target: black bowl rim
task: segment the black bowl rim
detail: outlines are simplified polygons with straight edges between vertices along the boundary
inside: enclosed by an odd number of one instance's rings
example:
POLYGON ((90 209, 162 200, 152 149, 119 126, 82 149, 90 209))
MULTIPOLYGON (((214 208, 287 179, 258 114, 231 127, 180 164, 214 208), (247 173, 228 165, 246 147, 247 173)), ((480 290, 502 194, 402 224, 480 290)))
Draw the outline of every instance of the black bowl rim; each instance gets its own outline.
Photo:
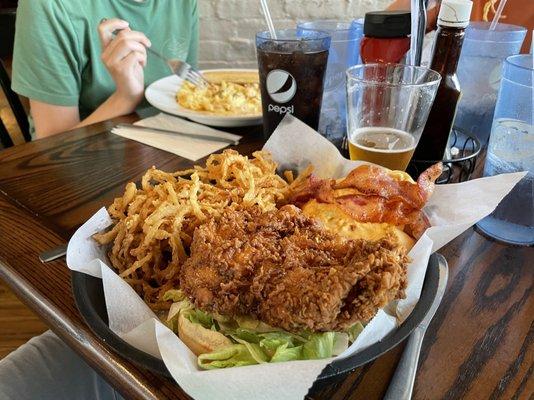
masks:
MULTIPOLYGON (((380 341, 351 356, 334 361, 325 367, 316 380, 322 380, 349 373, 359 367, 372 361, 381 355, 395 347, 408 337, 421 322, 426 315, 437 293, 439 277, 439 263, 446 263, 445 259, 440 254, 431 254, 420 298, 413 311, 400 327, 392 332, 380 341)), ((87 284, 90 279, 99 279, 78 271, 71 271, 72 288, 76 304, 81 315, 93 333, 108 346, 117 353, 135 364, 163 376, 172 377, 163 361, 130 345, 113 332, 108 326, 107 315, 103 318, 94 307, 87 292, 87 284)))

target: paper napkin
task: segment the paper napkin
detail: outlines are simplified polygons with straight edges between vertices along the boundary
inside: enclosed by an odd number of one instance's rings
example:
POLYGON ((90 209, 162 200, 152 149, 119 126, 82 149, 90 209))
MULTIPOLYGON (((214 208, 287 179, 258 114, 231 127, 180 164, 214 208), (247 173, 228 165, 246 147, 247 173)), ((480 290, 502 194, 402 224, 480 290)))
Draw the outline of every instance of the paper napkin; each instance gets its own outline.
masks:
MULTIPOLYGON (((186 137, 177 134, 157 132, 146 132, 120 127, 114 127, 111 132, 115 134, 177 155, 193 161, 203 158, 228 146, 229 144, 222 142, 186 137)), ((170 130, 190 134, 205 134, 223 137, 235 140, 239 140, 241 136, 221 131, 177 117, 161 113, 160 114, 136 122, 135 125, 170 130)))

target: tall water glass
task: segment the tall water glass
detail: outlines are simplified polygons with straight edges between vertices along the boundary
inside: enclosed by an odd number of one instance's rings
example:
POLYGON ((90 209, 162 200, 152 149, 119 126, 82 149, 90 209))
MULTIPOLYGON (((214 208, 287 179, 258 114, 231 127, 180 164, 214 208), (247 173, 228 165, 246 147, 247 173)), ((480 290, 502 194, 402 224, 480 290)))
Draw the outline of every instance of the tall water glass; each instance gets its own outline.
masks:
POLYGON ((344 89, 345 81, 345 71, 351 66, 358 64, 360 42, 363 35, 363 27, 359 24, 348 22, 342 22, 335 20, 318 20, 298 23, 297 32, 318 31, 324 31, 329 33, 331 37, 331 42, 326 73, 319 126, 319 131, 340 149, 346 132, 346 101, 344 89))
POLYGON ((441 79, 440 73, 427 68, 396 64, 366 64, 352 67, 347 70, 347 107, 349 151, 351 159, 372 162, 391 169, 404 170, 409 162, 420 138, 441 79))
POLYGON ((503 61, 509 56, 518 54, 526 34, 526 28, 519 26, 499 23, 493 31, 489 31, 490 22, 471 22, 467 28, 458 67, 458 76, 462 91, 462 96, 458 106, 455 125, 477 137, 483 146, 487 144, 492 124, 500 81, 503 61))
POLYGON ((488 149, 484 172, 485 177, 503 173, 522 171, 529 172, 503 200, 492 214, 477 224, 477 228, 487 235, 509 244, 534 246, 534 91, 533 82, 534 78, 533 55, 515 55, 507 58, 504 63, 502 77, 488 149))

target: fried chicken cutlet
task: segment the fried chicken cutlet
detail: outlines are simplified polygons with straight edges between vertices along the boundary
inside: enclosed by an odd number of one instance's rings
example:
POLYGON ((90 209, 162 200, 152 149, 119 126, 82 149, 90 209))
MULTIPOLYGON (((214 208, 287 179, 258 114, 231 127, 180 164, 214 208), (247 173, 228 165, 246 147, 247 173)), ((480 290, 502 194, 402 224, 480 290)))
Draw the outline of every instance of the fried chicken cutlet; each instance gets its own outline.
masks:
POLYGON ((296 333, 305 330, 318 331, 338 331, 347 329, 358 321, 365 322, 371 319, 379 309, 392 300, 404 297, 408 259, 404 249, 390 237, 376 242, 346 239, 323 228, 319 222, 304 215, 300 209, 289 205, 271 212, 262 213, 256 208, 226 211, 219 220, 212 220, 197 228, 194 234, 190 257, 183 266, 180 275, 180 286, 196 307, 208 312, 213 312, 229 316, 250 315, 272 326, 296 333))

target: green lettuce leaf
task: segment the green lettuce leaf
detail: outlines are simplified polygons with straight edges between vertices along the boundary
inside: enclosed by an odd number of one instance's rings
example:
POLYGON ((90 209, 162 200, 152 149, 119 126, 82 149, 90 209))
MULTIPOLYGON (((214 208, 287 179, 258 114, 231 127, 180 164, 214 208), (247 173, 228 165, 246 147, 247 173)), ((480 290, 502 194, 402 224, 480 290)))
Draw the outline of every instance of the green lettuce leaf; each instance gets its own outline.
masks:
POLYGON ((364 327, 360 322, 358 322, 355 324, 347 330, 347 332, 349 336, 349 340, 351 343, 354 342, 361 332, 363 331, 364 327))
POLYGON ((172 300, 174 302, 178 302, 183 300, 186 298, 185 295, 182 290, 176 289, 172 289, 166 291, 163 296, 163 300, 166 301, 172 300))
POLYGON ((363 329, 363 324, 357 323, 345 332, 333 332, 317 333, 303 332, 299 334, 290 333, 270 326, 251 317, 239 316, 233 318, 216 314, 211 314, 195 308, 186 297, 181 290, 169 290, 164 295, 164 300, 171 300, 175 303, 171 304, 166 324, 176 333, 178 317, 181 314, 193 323, 199 324, 205 328, 220 332, 230 338, 234 344, 207 354, 203 354, 198 357, 198 365, 204 369, 224 368, 264 363, 327 358, 341 354, 363 329))
POLYGON ((163 297, 164 301, 173 300, 167 319, 167 324, 173 331, 177 331, 172 328, 176 322, 178 315, 181 313, 193 323, 197 323, 207 329, 217 330, 213 317, 209 314, 193 307, 193 306, 181 290, 171 289, 164 293, 163 297))
POLYGON ((171 318, 163 321, 164 324, 172 331, 177 334, 178 334, 178 318, 171 318))
POLYGON ((235 344, 210 353, 200 355, 198 358, 198 365, 204 369, 213 369, 224 368, 257 364, 257 360, 252 355, 248 348, 243 344, 235 344))
POLYGON ((302 350, 302 346, 293 347, 289 347, 289 344, 284 344, 276 348, 274 355, 271 358, 270 362, 281 362, 288 361, 299 360, 303 359, 302 350))
POLYGON ((267 332, 279 331, 279 329, 272 327, 265 323, 253 318, 249 316, 236 316, 235 319, 239 328, 241 328, 260 333, 267 332))
POLYGON ((261 338, 260 334, 257 333, 250 330, 241 328, 237 328, 234 332, 228 334, 237 341, 240 340, 252 343, 256 343, 257 344, 260 342, 261 338))
POLYGON ((189 319, 193 323, 197 323, 204 327, 204 328, 213 330, 217 331, 218 330, 214 323, 212 316, 207 313, 197 309, 190 309, 185 311, 184 316, 189 319))
POLYGON ((332 356, 336 356, 339 355, 345 351, 349 346, 349 336, 347 333, 343 332, 334 332, 334 343, 332 352, 332 356))
POLYGON ((303 359, 321 359, 331 357, 333 353, 335 334, 334 332, 324 332, 326 333, 310 334, 307 342, 303 346, 302 353, 303 351, 303 359))
POLYGON ((259 344, 249 342, 232 335, 232 338, 242 345, 244 345, 249 352, 251 357, 259 364, 269 362, 269 358, 263 351, 259 345, 259 344))
POLYGON ((217 322, 217 326, 219 327, 219 331, 225 334, 229 332, 235 332, 235 331, 238 327, 237 323, 234 319, 230 317, 217 314, 213 314, 212 316, 215 321, 217 322))
POLYGON ((276 353, 286 349, 294 347, 294 339, 292 335, 288 333, 284 332, 271 332, 262 334, 262 338, 259 343, 261 347, 265 349, 266 353, 272 357, 274 357, 276 353))

